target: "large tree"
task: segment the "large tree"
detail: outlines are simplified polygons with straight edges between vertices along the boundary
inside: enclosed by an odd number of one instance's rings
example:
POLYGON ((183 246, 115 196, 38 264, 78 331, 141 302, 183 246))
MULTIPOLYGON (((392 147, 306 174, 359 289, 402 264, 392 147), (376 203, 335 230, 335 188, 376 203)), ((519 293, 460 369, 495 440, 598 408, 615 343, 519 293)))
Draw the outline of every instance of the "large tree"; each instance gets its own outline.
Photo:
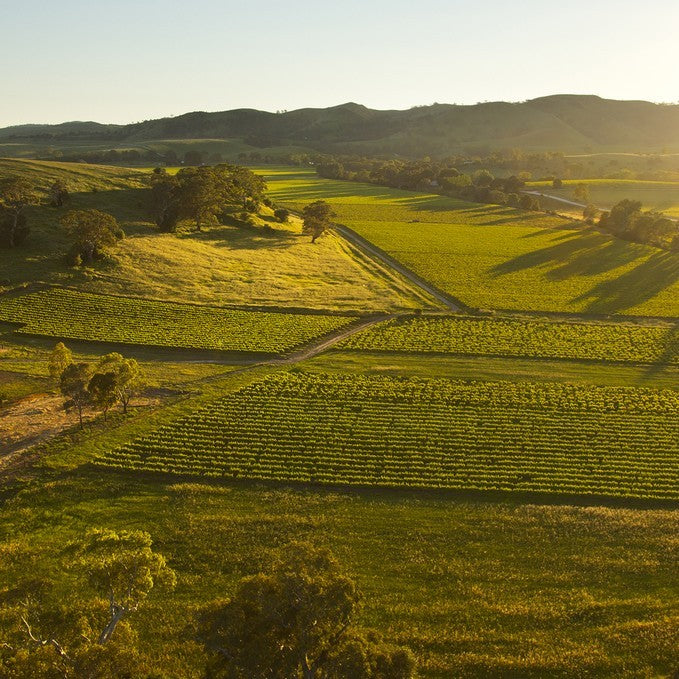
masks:
POLYGON ((216 603, 205 611, 199 624, 199 637, 211 654, 209 676, 218 679, 250 679, 255 676, 271 679, 289 679, 294 676, 309 679, 408 679, 413 676, 414 663, 408 650, 382 643, 375 635, 367 634, 355 628, 354 623, 359 597, 354 582, 343 573, 337 562, 327 550, 316 548, 306 543, 293 543, 285 549, 270 571, 242 579, 232 599, 216 603))
POLYGON ((176 176, 168 174, 163 168, 156 168, 151 175, 149 181, 151 189, 151 197, 153 217, 160 231, 165 232, 175 232, 181 215, 178 198, 179 182, 176 176))
POLYGON ((51 380, 58 385, 61 379, 62 374, 67 367, 73 363, 73 359, 72 352, 67 348, 63 342, 58 342, 50 354, 48 361, 48 369, 51 380))
POLYGON ((12 248, 23 243, 27 236, 29 231, 25 214, 25 207, 39 203, 40 198, 34 186, 23 178, 10 177, 0 181, 0 206, 2 210, 0 214, 0 238, 5 246, 12 248))
POLYGON ((64 588, 53 580, 29 576, 13 582, 0 599, 0 621, 3 625, 0 647, 0 676, 82 679, 134 679, 154 675, 137 651, 133 634, 128 621, 131 615, 141 607, 152 590, 175 587, 176 577, 162 555, 153 550, 151 537, 143 531, 116 531, 95 529, 87 533, 84 538, 66 546, 63 552, 67 570, 83 583, 75 587, 69 585, 70 596, 64 594, 64 588))
POLYGON ((88 263, 92 263, 96 256, 100 256, 104 248, 113 244, 124 235, 122 230, 115 218, 110 214, 93 209, 69 211, 61 220, 62 225, 68 236, 72 239, 74 250, 88 263))
POLYGON ((303 208, 303 233, 311 236, 311 242, 313 243, 329 229, 331 225, 331 220, 335 215, 330 205, 321 199, 308 205, 303 208))

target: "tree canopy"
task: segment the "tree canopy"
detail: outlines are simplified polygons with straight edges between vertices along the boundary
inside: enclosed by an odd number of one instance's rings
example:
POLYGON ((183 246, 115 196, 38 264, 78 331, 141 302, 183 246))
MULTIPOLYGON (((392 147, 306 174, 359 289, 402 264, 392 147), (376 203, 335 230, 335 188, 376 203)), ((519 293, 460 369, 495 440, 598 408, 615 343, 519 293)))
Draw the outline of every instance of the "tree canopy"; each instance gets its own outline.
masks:
POLYGON ((211 654, 209 676, 218 679, 249 679, 253 677, 321 679, 409 679, 414 674, 414 663, 409 651, 382 642, 376 634, 363 632, 354 625, 360 597, 355 584, 342 570, 330 552, 305 543, 293 543, 286 547, 268 572, 245 578, 241 581, 233 598, 217 602, 205 611, 200 622, 199 637, 211 654))

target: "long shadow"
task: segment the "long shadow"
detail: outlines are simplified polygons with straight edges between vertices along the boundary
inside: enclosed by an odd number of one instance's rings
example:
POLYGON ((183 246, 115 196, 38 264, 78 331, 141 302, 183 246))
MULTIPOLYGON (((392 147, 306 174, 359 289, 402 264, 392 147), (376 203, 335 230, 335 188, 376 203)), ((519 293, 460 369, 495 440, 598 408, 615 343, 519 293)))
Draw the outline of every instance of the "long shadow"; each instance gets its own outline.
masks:
POLYGON ((665 348, 658 360, 649 367, 645 374, 646 379, 652 377, 663 370, 669 364, 674 364, 678 362, 679 356, 679 324, 673 328, 668 328, 665 348))
POLYGON ((213 246, 220 247, 226 247, 232 250, 241 249, 255 250, 288 248, 299 242, 300 236, 289 231, 279 229, 254 227, 245 226, 241 227, 224 225, 209 228, 205 231, 184 233, 179 236, 183 239, 206 242, 213 246))
POLYGON ((658 251, 642 262, 638 266, 616 278, 600 282, 589 291, 574 300, 587 302, 587 313, 615 313, 631 308, 649 300, 661 292, 679 281, 679 255, 670 252, 658 251))
POLYGON ((556 237, 558 242, 543 248, 530 251, 517 256, 492 268, 491 273, 497 277, 536 267, 542 267, 553 263, 562 267, 567 265, 571 275, 582 274, 591 274, 615 268, 625 262, 613 261, 607 261, 601 254, 602 249, 609 243, 599 235, 592 233, 586 234, 571 234, 570 238, 564 239, 560 233, 556 237))

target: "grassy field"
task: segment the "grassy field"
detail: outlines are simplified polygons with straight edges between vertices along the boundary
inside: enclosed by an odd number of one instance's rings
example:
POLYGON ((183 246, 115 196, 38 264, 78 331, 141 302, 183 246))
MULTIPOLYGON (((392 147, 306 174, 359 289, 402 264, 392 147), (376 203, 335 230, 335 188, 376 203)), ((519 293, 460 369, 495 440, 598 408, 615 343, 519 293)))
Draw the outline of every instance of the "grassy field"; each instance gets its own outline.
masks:
POLYGON ((344 340, 338 347, 352 350, 502 356, 675 364, 679 363, 679 328, 675 325, 643 325, 600 323, 580 323, 516 319, 432 316, 390 320, 362 331, 344 340))
POLYGON ((114 263, 101 263, 92 268, 68 268, 63 256, 69 247, 57 224, 64 211, 44 206, 30 208, 27 213, 32 230, 28 243, 22 248, 0 254, 0 286, 9 287, 37 281, 72 285, 91 292, 112 293, 211 304, 273 305, 319 309, 352 310, 403 309, 434 305, 398 276, 373 263, 367 262, 343 241, 333 236, 312 246, 308 237, 301 237, 301 223, 295 220, 285 225, 276 223, 269 209, 264 209, 252 228, 221 225, 195 232, 188 226, 178 234, 160 234, 150 221, 147 196, 142 181, 148 172, 122 168, 0 159, 0 176, 17 175, 28 179, 44 190, 56 179, 63 179, 72 193, 69 209, 96 208, 113 214, 122 225, 127 237, 111 249, 114 263))
POLYGON ((332 204, 337 214, 337 221, 350 227, 425 278, 470 306, 496 309, 679 317, 679 254, 619 240, 565 219, 507 208, 465 203, 448 198, 354 183, 319 179, 309 170, 262 169, 275 199, 298 209, 315 197, 323 198, 332 204))
POLYGON ((297 537, 330 547, 357 581, 366 601, 358 622, 379 628, 391 639, 410 646, 419 659, 420 675, 426 679, 520 677, 526 679, 617 676, 628 678, 665 676, 672 671, 679 616, 673 538, 679 528, 676 511, 544 506, 478 502, 423 493, 389 492, 353 493, 347 491, 211 485, 160 480, 154 481, 86 471, 27 489, 4 506, 0 534, 0 584, 19 583, 29 571, 34 579, 49 573, 69 595, 74 582, 64 546, 91 527, 147 529, 180 577, 174 594, 151 596, 133 621, 143 651, 167 679, 199 679, 205 657, 192 639, 195 612, 203 603, 230 595, 238 578, 256 571, 269 560, 271 550, 297 537))
MULTIPOLYGON (((679 218, 679 182, 648 181, 615 179, 587 179, 583 180, 565 180, 561 189, 554 189, 551 182, 544 181, 538 182, 529 182, 526 188, 577 202, 581 202, 572 195, 577 184, 584 184, 588 187, 590 195, 590 202, 600 208, 607 209, 623 199, 641 200, 643 209, 648 210, 653 209, 661 211, 672 217, 679 218)), ((562 204, 562 208, 568 207, 562 204)))
POLYGON ((262 311, 249 311, 155 301, 138 298, 98 295, 67 289, 49 288, 38 292, 0 297, 0 322, 23 324, 16 332, 64 339, 176 348, 276 354, 286 353, 322 336, 341 329, 356 319, 349 316, 310 314, 273 313, 262 311))

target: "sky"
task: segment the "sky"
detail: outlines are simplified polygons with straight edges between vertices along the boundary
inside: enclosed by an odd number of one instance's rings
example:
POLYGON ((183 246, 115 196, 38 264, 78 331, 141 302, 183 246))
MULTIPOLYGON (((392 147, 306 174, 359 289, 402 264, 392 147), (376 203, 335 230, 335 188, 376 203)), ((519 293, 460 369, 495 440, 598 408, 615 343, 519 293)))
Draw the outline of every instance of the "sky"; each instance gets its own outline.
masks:
POLYGON ((16 124, 92 120, 107 123, 126 123, 196 111, 254 108, 271 111, 330 106, 352 101, 379 109, 402 109, 434 103, 474 104, 480 101, 518 101, 560 93, 596 94, 608 98, 679 102, 679 77, 677 73, 679 0, 564 0, 556 2, 529 0, 298 0, 249 2, 229 0, 59 0, 0 0, 0 83, 0 127, 16 124))

